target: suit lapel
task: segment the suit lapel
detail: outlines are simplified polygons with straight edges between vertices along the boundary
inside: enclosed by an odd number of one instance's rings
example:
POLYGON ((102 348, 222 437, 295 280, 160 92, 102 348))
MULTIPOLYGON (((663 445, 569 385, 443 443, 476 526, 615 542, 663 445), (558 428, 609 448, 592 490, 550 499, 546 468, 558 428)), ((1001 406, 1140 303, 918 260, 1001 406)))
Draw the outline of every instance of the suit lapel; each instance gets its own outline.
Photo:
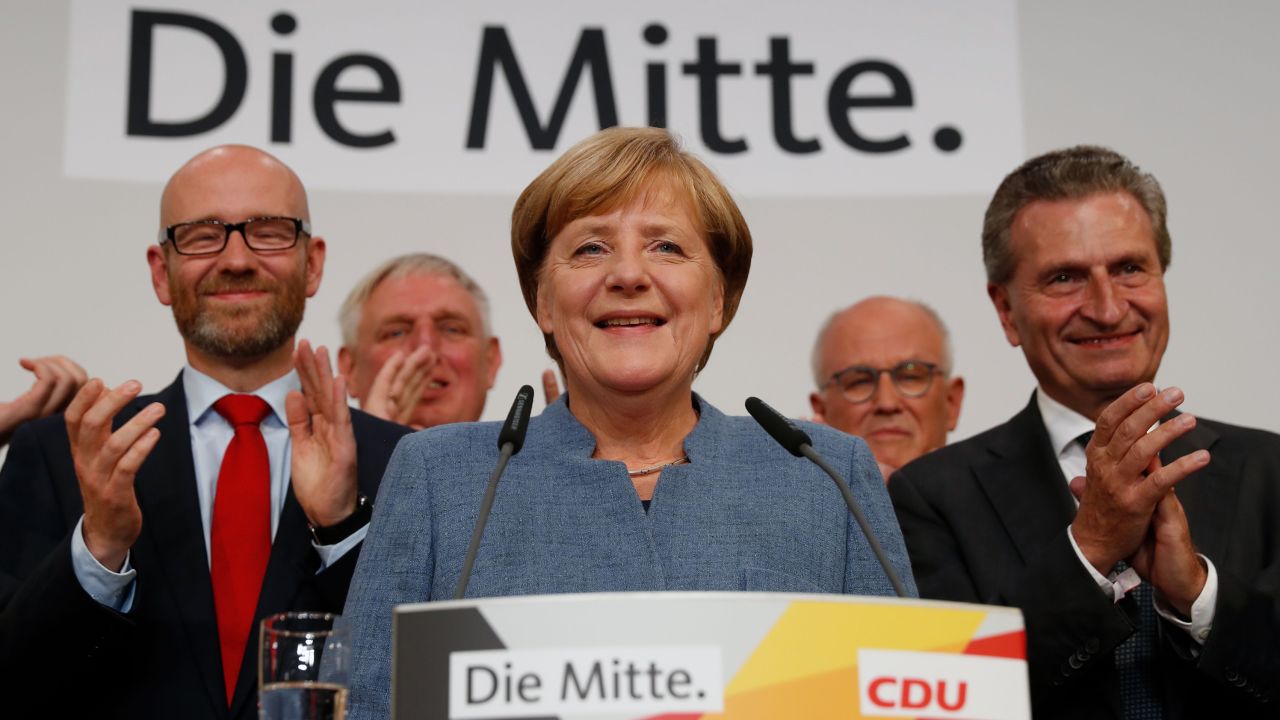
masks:
POLYGON ((1230 472, 1225 460, 1214 455, 1212 448, 1219 436, 1214 429, 1202 421, 1190 432, 1174 441, 1161 455, 1162 464, 1168 464, 1185 455, 1201 449, 1211 450, 1211 464, 1178 483, 1175 490, 1187 513, 1191 534, 1198 550, 1209 557, 1223 559, 1227 550, 1225 529, 1232 527, 1235 509, 1238 505, 1239 483, 1231 481, 1230 472))
POLYGON ((1071 522, 1075 512, 1075 505, 1053 451, 1033 396, 1029 405, 1000 429, 989 442, 988 449, 992 456, 991 461, 975 468, 977 478, 1024 562, 1029 562, 1030 556, 1059 530, 1071 522))
POLYGON ((147 577, 139 582, 163 582, 177 610, 210 700, 220 712, 225 708, 225 695, 210 575, 196 484, 185 396, 180 375, 178 380, 155 397, 166 407, 166 414, 157 425, 162 438, 140 470, 134 484, 144 519, 143 534, 151 543, 151 551, 158 560, 164 576, 156 580, 147 577))

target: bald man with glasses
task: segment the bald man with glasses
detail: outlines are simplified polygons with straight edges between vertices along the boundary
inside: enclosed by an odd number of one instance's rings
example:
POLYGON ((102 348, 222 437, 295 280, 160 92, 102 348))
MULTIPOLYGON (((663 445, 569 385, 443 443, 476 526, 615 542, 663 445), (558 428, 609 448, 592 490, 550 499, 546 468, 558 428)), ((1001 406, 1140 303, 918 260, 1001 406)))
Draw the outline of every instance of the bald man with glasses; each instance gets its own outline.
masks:
MULTIPOLYGON (((98 378, 86 383, 62 415, 28 423, 16 432, 0 478, 0 676, 9 684, 4 705, 10 716, 246 720, 257 717, 257 627, 264 616, 285 611, 341 612, 384 468, 405 428, 347 408, 343 380, 333 376, 325 351, 294 340, 308 299, 320 288, 327 243, 311 231, 305 188, 294 172, 268 153, 244 146, 223 146, 201 153, 176 172, 161 195, 158 242, 145 251, 156 299, 172 309, 187 361, 174 383, 150 396, 133 380, 110 389, 98 378)), ((123 336, 118 350, 131 350, 123 336)))
POLYGON ((866 299, 833 314, 824 325, 815 342, 812 359, 816 389, 809 397, 815 420, 863 438, 871 448, 886 479, 899 467, 946 444, 947 435, 957 424, 964 393, 964 379, 951 376, 952 361, 947 330, 935 312, 923 303, 880 296, 866 299))

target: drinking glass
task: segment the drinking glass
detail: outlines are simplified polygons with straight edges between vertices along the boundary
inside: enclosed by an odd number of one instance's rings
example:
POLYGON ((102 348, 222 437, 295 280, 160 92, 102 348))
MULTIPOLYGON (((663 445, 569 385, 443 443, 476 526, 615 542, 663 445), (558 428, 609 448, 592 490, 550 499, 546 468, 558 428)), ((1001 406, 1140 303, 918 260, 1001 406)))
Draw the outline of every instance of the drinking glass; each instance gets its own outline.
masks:
POLYGON ((344 720, 350 662, 350 645, 343 628, 335 628, 336 614, 290 612, 271 616, 261 621, 259 677, 259 720, 344 720))

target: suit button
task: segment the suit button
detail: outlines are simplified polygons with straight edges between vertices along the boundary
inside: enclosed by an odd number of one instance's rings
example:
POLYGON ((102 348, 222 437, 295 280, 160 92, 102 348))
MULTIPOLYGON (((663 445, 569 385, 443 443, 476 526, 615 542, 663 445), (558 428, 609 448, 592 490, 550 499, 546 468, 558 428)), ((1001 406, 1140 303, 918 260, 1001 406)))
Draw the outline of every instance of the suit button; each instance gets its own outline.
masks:
POLYGON ((1077 656, 1073 656, 1068 659, 1068 664, 1073 670, 1077 670, 1083 667, 1083 661, 1077 656))
POLYGON ((1224 677, 1227 681, 1233 683, 1238 680, 1239 676, 1234 669, 1229 667, 1225 669, 1224 677))

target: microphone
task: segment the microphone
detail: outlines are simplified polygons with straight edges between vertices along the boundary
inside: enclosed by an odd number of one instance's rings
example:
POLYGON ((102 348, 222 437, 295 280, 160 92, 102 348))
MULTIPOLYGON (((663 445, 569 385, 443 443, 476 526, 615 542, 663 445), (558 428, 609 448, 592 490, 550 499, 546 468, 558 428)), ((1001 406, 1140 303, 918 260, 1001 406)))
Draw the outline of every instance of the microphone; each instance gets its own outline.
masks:
POLYGON ((774 409, 756 397, 749 397, 745 403, 748 412, 766 432, 786 450, 797 457, 806 457, 829 475, 840 491, 848 509, 855 519, 898 597, 906 597, 907 593, 901 580, 885 556, 877 539, 844 479, 813 447, 809 436, 774 409))
POLYGON ((499 458, 487 485, 455 592, 454 599, 463 599, 479 547, 491 510, 499 480, 506 468, 510 458, 521 450, 527 431, 534 394, 533 388, 526 383, 517 393, 507 417, 501 427, 498 437, 499 458))

